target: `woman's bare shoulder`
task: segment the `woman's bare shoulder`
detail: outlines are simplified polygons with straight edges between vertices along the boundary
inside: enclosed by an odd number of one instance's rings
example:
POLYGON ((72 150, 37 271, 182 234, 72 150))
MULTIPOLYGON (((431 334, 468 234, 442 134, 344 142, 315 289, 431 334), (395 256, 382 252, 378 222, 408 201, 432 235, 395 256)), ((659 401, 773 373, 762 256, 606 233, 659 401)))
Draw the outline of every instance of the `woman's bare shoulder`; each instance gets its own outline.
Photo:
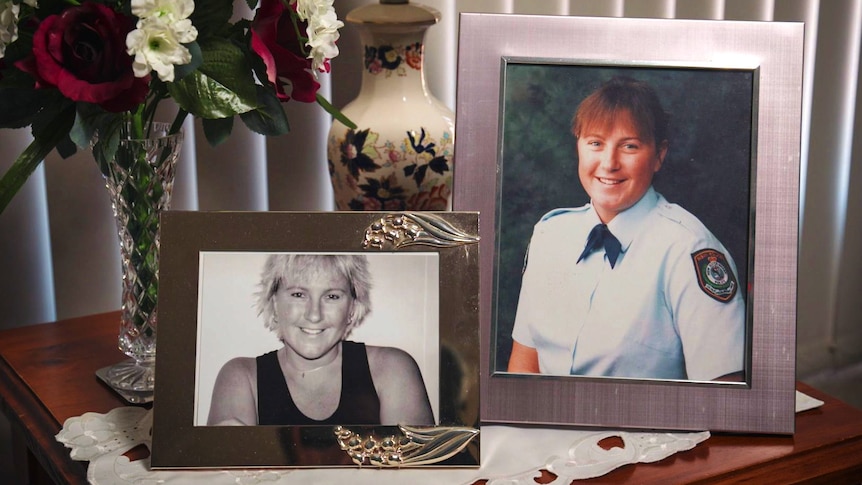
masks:
POLYGON ((238 378, 248 378, 256 375, 257 367, 255 357, 234 357, 225 363, 219 372, 220 377, 235 379, 238 378))
POLYGON ((256 359, 252 357, 235 357, 224 364, 218 374, 213 390, 211 406, 208 419, 208 425, 235 425, 239 424, 250 425, 257 424, 257 387, 256 374, 257 370, 256 359))
POLYGON ((420 369, 413 357, 407 352, 401 349, 393 347, 387 347, 367 346, 367 351, 369 367, 381 405, 381 422, 385 424, 407 423, 419 425, 434 425, 434 417, 420 369))
POLYGON ((399 348, 383 346, 366 346, 368 359, 369 369, 375 382, 379 384, 392 383, 402 383, 412 380, 417 380, 421 382, 421 371, 415 359, 407 352, 399 348))
POLYGON ((256 357, 245 357, 241 356, 239 357, 235 357, 231 359, 224 364, 224 367, 228 367, 234 369, 244 369, 242 370, 252 369, 256 368, 256 357))
POLYGON ((376 346, 366 345, 366 350, 370 367, 377 367, 400 366, 409 365, 416 366, 416 362, 410 354, 400 348, 384 346, 376 346))

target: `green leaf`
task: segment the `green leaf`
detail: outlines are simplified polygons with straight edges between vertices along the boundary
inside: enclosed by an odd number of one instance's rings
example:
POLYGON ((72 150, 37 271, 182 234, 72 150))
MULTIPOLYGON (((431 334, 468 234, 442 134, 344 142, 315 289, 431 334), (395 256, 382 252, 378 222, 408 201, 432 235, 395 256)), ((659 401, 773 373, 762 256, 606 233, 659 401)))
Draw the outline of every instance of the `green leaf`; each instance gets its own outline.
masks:
POLYGON ((286 134, 289 130, 289 124, 282 105, 272 90, 261 86, 257 86, 258 100, 262 107, 257 109, 240 115, 244 123, 254 132, 267 136, 276 136, 286 134))
POLYGON ((226 140, 230 135, 233 125, 233 118, 213 119, 203 119, 202 124, 205 136, 211 146, 217 146, 226 140))
MULTIPOLYGON (((0 67, 0 87, 4 88, 11 87, 34 89, 34 78, 30 75, 14 67, 11 63, 16 61, 10 58, 9 53, 12 46, 18 43, 7 46, 6 54, 3 59, 6 63, 5 68, 0 67)), ((28 56, 32 52, 32 48, 27 52, 28 56)), ((44 93, 49 90, 41 90, 44 93)))
POLYGON ((175 81, 186 77, 203 64, 203 55, 200 46, 197 42, 192 42, 188 44, 183 44, 189 51, 191 55, 191 59, 190 63, 181 65, 176 65, 174 71, 175 81))
POLYGON ((23 89, 17 88, 0 88, 0 128, 21 128, 30 125, 35 117, 43 108, 48 98, 41 92, 32 88, 23 89))
POLYGON ((97 105, 89 103, 79 102, 77 105, 75 122, 70 132, 70 136, 77 146, 82 149, 89 148, 93 140, 94 135, 107 125, 115 121, 121 115, 114 113, 109 113, 105 111, 97 105))
POLYGON ((337 120, 343 124, 350 129, 356 129, 357 125, 348 118, 330 103, 323 96, 318 93, 316 96, 317 103, 322 106, 325 111, 331 115, 337 120))
MULTIPOLYGON (((17 40, 7 45, 4 57, 4 62, 8 68, 7 71, 16 71, 24 73, 13 67, 16 62, 32 55, 33 43, 33 38, 32 31, 28 32, 29 29, 19 27, 19 36, 17 40)), ((28 24, 28 18, 19 18, 19 26, 24 26, 28 24)), ((30 84, 32 84, 32 77, 28 74, 26 75, 30 80, 30 84)), ((40 6, 40 15, 44 12, 40 6)))
POLYGON ((65 159, 75 154, 77 150, 77 146, 68 135, 57 144, 56 148, 60 156, 65 159))
POLYGON ((0 128, 20 128, 31 125, 33 121, 45 107, 61 103, 65 98, 55 89, 34 89, 33 84, 34 80, 30 75, 13 68, 3 70, 0 76, 0 128))
POLYGON ((57 116, 52 117, 43 125, 38 125, 34 122, 33 133, 34 139, 20 155, 0 180, 0 214, 4 211, 11 200, 50 151, 62 141, 68 134, 74 121, 75 115, 74 104, 69 103, 61 110, 57 116))
POLYGON ((231 42, 219 39, 212 39, 200 45, 204 61, 197 71, 167 86, 170 94, 181 107, 195 116, 208 119, 226 118, 258 108, 256 86, 244 52, 231 42))
POLYGON ((92 151, 101 172, 105 176, 109 176, 109 163, 114 157, 118 149, 121 135, 121 130, 124 120, 120 117, 116 117, 99 126, 97 133, 97 140, 93 146, 92 151))
POLYGON ((195 27, 198 31, 198 40, 205 39, 217 34, 228 24, 233 13, 233 0, 206 0, 206 2, 196 2, 195 9, 193 13, 189 17, 195 27))
MULTIPOLYGON (((45 18, 49 15, 62 13, 62 11, 68 8, 70 3, 68 0, 38 0, 38 12, 41 18, 45 18)), ((106 1, 101 3, 107 3, 106 1)))

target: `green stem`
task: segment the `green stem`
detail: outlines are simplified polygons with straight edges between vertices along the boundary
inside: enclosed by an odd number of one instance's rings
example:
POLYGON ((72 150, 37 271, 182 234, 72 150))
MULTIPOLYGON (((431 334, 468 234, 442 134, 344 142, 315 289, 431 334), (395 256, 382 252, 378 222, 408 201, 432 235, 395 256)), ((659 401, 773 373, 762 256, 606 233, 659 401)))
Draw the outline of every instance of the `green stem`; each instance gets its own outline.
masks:
POLYGON ((298 15, 293 11, 293 7, 287 4, 287 8, 290 9, 290 14, 292 23, 298 42, 301 51, 304 57, 306 57, 310 54, 307 50, 307 45, 308 39, 303 34, 305 33, 300 31, 298 19, 298 15))
POLYGON ((142 117, 145 126, 151 126, 155 118, 156 110, 159 104, 164 97, 162 95, 151 92, 149 97, 151 98, 146 102, 142 117))
POLYGON ((17 193, 49 152, 54 148, 54 145, 48 146, 39 140, 34 140, 15 161, 10 169, 5 173, 0 181, 0 213, 2 213, 16 193, 17 193))
POLYGON ((357 125, 348 118, 339 110, 332 105, 325 97, 318 93, 316 96, 316 100, 319 105, 327 112, 343 124, 350 129, 356 129, 357 125))
POLYGON ((4 211, 14 196, 19 191, 42 161, 70 131, 74 120, 74 104, 71 104, 37 132, 34 128, 34 139, 18 157, 13 164, 0 180, 0 214, 4 211))
POLYGON ((189 113, 189 112, 181 108, 180 108, 170 128, 169 134, 173 134, 177 133, 181 129, 184 122, 189 113))
POLYGON ((127 121, 130 127, 130 132, 128 136, 133 139, 139 139, 144 137, 144 131, 143 114, 144 106, 142 103, 137 109, 128 113, 126 121, 127 121))

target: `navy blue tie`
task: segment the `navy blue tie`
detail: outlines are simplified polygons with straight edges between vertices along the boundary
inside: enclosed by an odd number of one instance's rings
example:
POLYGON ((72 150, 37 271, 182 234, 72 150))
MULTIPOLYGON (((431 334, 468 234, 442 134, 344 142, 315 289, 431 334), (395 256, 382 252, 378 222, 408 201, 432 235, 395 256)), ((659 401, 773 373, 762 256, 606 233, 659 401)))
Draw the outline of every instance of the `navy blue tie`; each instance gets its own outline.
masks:
POLYGON ((579 262, 593 251, 603 247, 608 258, 612 270, 621 251, 621 245, 619 241, 609 230, 606 224, 597 224, 591 231, 588 237, 587 243, 577 262, 579 262))

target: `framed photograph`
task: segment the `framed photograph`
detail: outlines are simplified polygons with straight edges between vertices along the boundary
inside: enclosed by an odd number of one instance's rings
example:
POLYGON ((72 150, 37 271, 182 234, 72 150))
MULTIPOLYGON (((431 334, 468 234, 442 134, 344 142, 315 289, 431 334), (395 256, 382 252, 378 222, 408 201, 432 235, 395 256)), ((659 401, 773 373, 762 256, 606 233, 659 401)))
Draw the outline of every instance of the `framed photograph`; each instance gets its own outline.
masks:
POLYGON ((794 430, 796 297, 803 34, 802 23, 563 17, 513 15, 461 14, 458 95, 458 169, 455 174, 454 208, 481 212, 481 414, 484 422, 791 434, 794 430))
POLYGON ((479 466, 478 326, 478 214, 474 212, 418 213, 352 212, 290 213, 268 212, 229 213, 171 211, 162 216, 160 279, 159 335, 151 463, 154 468, 220 468, 362 466, 389 467, 420 466, 479 466))

